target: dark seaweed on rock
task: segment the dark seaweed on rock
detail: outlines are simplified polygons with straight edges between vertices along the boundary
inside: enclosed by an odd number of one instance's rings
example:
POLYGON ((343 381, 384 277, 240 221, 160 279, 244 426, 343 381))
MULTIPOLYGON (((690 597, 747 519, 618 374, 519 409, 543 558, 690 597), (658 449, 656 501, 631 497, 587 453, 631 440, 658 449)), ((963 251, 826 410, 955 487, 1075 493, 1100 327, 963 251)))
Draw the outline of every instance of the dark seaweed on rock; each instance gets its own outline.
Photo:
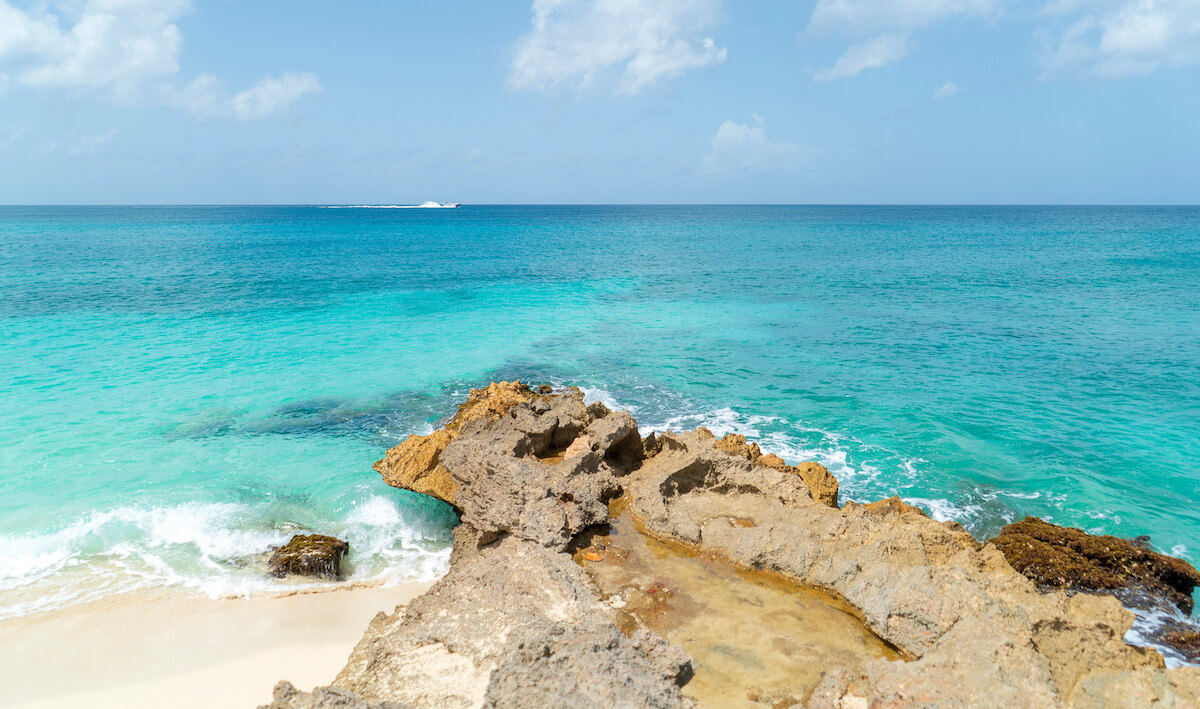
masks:
POLYGON ((285 545, 275 550, 268 562, 272 575, 279 577, 290 575, 309 576, 337 580, 340 576, 340 564, 342 557, 349 549, 349 543, 330 536, 314 534, 315 535, 296 535, 285 545))
POLYGON ((1157 553, 1134 543, 1114 536, 1091 535, 1079 529, 1060 527, 1033 517, 1028 517, 1021 521, 1004 527, 999 535, 991 540, 1014 568, 1044 589, 1056 589, 1111 592, 1129 588, 1138 588, 1163 597, 1186 613, 1190 613, 1193 606, 1192 591, 1200 582, 1200 573, 1186 561, 1157 553))

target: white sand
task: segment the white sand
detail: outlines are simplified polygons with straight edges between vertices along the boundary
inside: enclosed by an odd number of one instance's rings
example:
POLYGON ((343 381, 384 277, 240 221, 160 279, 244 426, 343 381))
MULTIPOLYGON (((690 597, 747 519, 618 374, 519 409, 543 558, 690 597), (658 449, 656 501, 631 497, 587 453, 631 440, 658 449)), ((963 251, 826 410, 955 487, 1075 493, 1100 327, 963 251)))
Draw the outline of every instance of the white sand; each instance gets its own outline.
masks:
POLYGON ((423 592, 429 584, 412 584, 399 587, 352 589, 275 598, 218 600, 183 598, 156 594, 135 594, 52 613, 0 622, 0 706, 45 709, 61 707, 204 707, 252 707, 270 702, 273 685, 283 678, 305 690, 331 682, 376 612, 389 611, 423 592))

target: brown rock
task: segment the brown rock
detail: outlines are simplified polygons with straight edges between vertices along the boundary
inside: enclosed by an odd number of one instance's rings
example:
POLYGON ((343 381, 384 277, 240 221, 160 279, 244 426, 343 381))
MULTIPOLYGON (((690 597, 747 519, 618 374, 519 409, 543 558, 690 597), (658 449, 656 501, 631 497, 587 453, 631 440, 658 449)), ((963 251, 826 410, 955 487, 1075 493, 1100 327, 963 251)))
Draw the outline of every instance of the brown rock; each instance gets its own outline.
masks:
MULTIPOLYGON (((1200 668, 1166 669, 1161 654, 1123 642, 1134 618, 1113 596, 1041 590, 1008 562, 999 545, 981 545, 960 527, 940 523, 898 499, 840 507, 819 480, 829 472, 815 465, 790 466, 774 456, 758 455, 748 442, 707 432, 664 433, 642 440, 630 414, 584 403, 577 389, 542 397, 519 384, 499 384, 472 393, 436 460, 425 454, 417 468, 448 471, 456 486, 453 499, 460 512, 449 573, 428 592, 397 613, 377 616, 335 682, 340 689, 277 695, 279 707, 356 706, 384 702, 421 706, 690 707, 680 690, 692 673, 683 651, 643 628, 629 625, 613 606, 601 602, 594 583, 572 557, 591 553, 615 562, 617 551, 583 542, 610 519, 609 501, 622 494, 640 531, 665 541, 686 544, 716 564, 723 561, 831 591, 852 607, 859 619, 909 660, 823 668, 823 680, 803 702, 810 707, 1200 706, 1200 668), (589 445, 568 460, 561 453, 586 435, 589 445)), ((1060 529, 1049 539, 1023 528, 1024 539, 1008 539, 1108 561, 1124 558, 1121 568, 1160 570, 1151 576, 1181 594, 1192 586, 1171 583, 1172 572, 1191 582, 1194 569, 1114 552, 1112 543, 1080 540, 1060 529)), ((666 604, 670 586, 642 584, 646 603, 666 604)), ((424 449, 414 441, 406 461, 424 449)), ((682 592, 668 603, 687 601, 682 592)))
POLYGON ((446 430, 440 430, 425 436, 411 435, 402 443, 388 450, 384 458, 373 465, 374 469, 382 475, 384 482, 391 486, 431 496, 453 505, 456 484, 449 472, 439 463, 441 454, 453 439, 453 434, 446 430))
POLYGON ((812 496, 816 500, 834 508, 839 507, 839 484, 836 478, 824 467, 814 462, 806 462, 793 466, 785 466, 782 470, 798 475, 808 487, 812 496))
POLYGON ((1190 594, 1200 582, 1200 573, 1189 563, 1136 546, 1129 541, 1117 537, 1091 535, 1079 529, 1060 527, 1033 517, 1004 527, 999 535, 991 540, 1014 568, 1044 589, 1062 589, 1109 592, 1125 589, 1139 589, 1168 600, 1186 613, 1191 613, 1193 602, 1190 594))
POLYGON ((780 457, 774 454, 767 454, 757 459, 757 464, 777 470, 783 470, 788 467, 785 461, 780 457))
POLYGON ((1171 630, 1160 637, 1162 641, 1178 651, 1189 661, 1193 662, 1200 661, 1200 632, 1190 629, 1171 630))
POLYGON ((349 544, 334 537, 323 535, 295 535, 288 543, 274 551, 268 562, 272 575, 279 577, 290 575, 299 575, 337 580, 340 576, 340 561, 349 548, 349 544))
POLYGON ((277 687, 273 709, 312 709, 341 706, 361 709, 400 706, 429 707, 686 707, 679 690, 693 671, 688 656, 658 636, 640 628, 625 636, 616 628, 585 570, 565 555, 531 542, 505 538, 470 555, 457 557, 448 573, 426 593, 392 614, 377 614, 334 682, 336 689, 320 688, 308 694, 277 687))
POLYGON ((762 452, 758 444, 752 442, 748 443, 743 435, 735 434, 730 433, 714 442, 715 447, 726 452, 746 459, 753 462, 762 457, 762 452))
POLYGON ((701 435, 663 433, 661 453, 648 460, 624 482, 631 512, 649 534, 695 546, 699 552, 833 591, 855 607, 868 627, 909 657, 911 662, 876 661, 852 672, 831 668, 806 704, 811 707, 884 706, 906 707, 1069 706, 1086 685, 1089 696, 1122 697, 1129 687, 1138 687, 1136 697, 1169 703, 1200 696, 1200 679, 1164 671, 1162 658, 1154 651, 1127 646, 1122 639, 1134 618, 1116 599, 1089 595, 1041 594, 1027 578, 1015 572, 995 547, 982 546, 964 531, 939 523, 898 499, 837 509, 814 500, 798 476, 726 454, 701 435), (731 525, 730 517, 754 519, 754 527, 731 525))
POLYGON ((893 497, 873 502, 862 506, 863 513, 870 515, 879 516, 910 513, 917 514, 928 518, 928 514, 921 509, 903 502, 898 495, 893 497))
MULTIPOLYGON (((779 456, 772 454, 764 455, 757 443, 748 443, 743 435, 729 433, 713 442, 717 449, 746 460, 757 465, 798 475, 808 486, 813 498, 835 508, 839 506, 839 484, 835 477, 824 467, 814 462, 807 462, 791 467, 779 456)), ((698 429, 698 433, 702 430, 707 434, 707 429, 698 429)))
POLYGON ((543 384, 538 387, 538 393, 544 395, 553 393, 553 387, 547 384, 543 384))
POLYGON ((467 399, 444 428, 426 436, 411 435, 402 443, 388 450, 384 459, 376 462, 373 468, 383 476, 385 482, 391 486, 431 496, 451 504, 455 504, 456 481, 440 463, 441 454, 462 428, 471 421, 481 418, 493 420, 508 413, 516 405, 532 400, 536 396, 529 387, 519 381, 509 382, 494 382, 485 388, 471 390, 467 399))
POLYGON ((504 381, 490 383, 486 388, 471 390, 467 400, 459 408, 455 416, 446 424, 445 429, 452 433, 457 433, 466 423, 479 418, 496 419, 506 414, 516 405, 530 401, 537 396, 528 386, 519 381, 508 382, 504 381))
POLYGON ((571 459, 591 451, 591 439, 586 433, 576 438, 565 451, 563 456, 564 460, 571 459))

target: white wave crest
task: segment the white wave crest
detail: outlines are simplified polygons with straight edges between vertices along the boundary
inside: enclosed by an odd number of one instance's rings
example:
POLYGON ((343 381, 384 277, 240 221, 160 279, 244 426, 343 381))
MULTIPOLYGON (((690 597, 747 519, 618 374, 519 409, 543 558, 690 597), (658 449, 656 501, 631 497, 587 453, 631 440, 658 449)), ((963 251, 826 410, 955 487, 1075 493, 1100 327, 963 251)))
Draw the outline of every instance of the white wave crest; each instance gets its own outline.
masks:
POLYGON ((324 520, 315 531, 299 523, 274 521, 280 510, 271 504, 189 503, 152 508, 126 507, 97 512, 60 529, 40 533, 0 536, 0 619, 44 611, 124 592, 160 587, 185 589, 215 598, 289 592, 297 588, 316 589, 323 585, 307 580, 280 580, 265 575, 266 554, 296 533, 318 531, 349 540, 352 548, 342 568, 349 581, 388 584, 432 580, 446 571, 449 555, 449 525, 406 507, 399 501, 376 495, 361 495, 337 518, 324 520))
POLYGON ((394 204, 388 205, 381 204, 373 205, 329 205, 322 207, 328 209, 450 209, 459 207, 460 203, 442 203, 431 201, 427 201, 420 204, 414 205, 398 205, 394 204))

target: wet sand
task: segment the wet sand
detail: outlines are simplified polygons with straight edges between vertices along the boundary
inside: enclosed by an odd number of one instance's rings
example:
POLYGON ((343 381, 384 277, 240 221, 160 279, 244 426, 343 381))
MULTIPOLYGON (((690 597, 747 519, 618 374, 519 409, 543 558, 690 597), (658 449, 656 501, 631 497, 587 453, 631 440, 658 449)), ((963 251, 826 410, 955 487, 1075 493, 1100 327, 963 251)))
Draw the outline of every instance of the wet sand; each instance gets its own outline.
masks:
POLYGON ((430 584, 410 584, 387 588, 361 588, 269 598, 215 600, 154 593, 132 594, 64 610, 0 622, 0 706, 29 708, 169 706, 174 707, 252 707, 269 702, 274 684, 284 678, 305 691, 332 681, 373 616, 380 611, 390 611, 426 590, 430 584))

